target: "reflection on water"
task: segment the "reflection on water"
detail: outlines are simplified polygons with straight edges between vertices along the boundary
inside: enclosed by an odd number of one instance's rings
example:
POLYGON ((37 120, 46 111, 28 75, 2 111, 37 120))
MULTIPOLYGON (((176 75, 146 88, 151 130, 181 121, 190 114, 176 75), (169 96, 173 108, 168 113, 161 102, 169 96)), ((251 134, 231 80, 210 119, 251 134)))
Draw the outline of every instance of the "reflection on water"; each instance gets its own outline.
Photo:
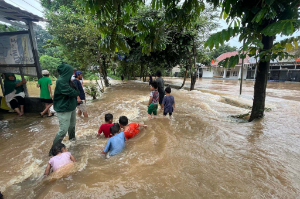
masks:
MULTIPOLYGON (((136 82, 124 82, 114 81, 112 87, 106 90, 106 94, 96 101, 88 103, 89 119, 77 118, 76 134, 78 140, 74 142, 64 141, 68 149, 76 158, 76 171, 64 178, 52 181, 43 180, 43 173, 49 158, 47 154, 58 128, 58 121, 56 117, 42 119, 35 114, 27 114, 26 117, 18 118, 13 115, 3 115, 4 119, 0 123, 0 174, 0 189, 7 198, 298 198, 300 191, 300 162, 299 107, 300 90, 298 84, 289 84, 275 83, 268 87, 267 106, 273 108, 262 120, 250 123, 240 122, 229 117, 229 115, 243 114, 249 111, 246 106, 252 105, 253 82, 246 82, 243 96, 238 98, 238 81, 208 80, 198 81, 196 91, 177 90, 173 89, 172 94, 175 98, 176 104, 176 111, 172 120, 162 117, 162 111, 158 119, 147 120, 147 103, 150 90, 147 84, 136 82), (125 149, 120 155, 106 159, 99 154, 106 144, 106 139, 97 139, 96 135, 100 124, 104 122, 104 115, 108 112, 112 113, 116 123, 119 116, 124 115, 128 116, 131 122, 143 122, 149 125, 147 129, 142 129, 139 135, 132 139, 127 141, 125 149)), ((38 96, 38 91, 32 91, 29 87, 29 92, 38 96)), ((180 84, 180 80, 167 80, 180 84)))

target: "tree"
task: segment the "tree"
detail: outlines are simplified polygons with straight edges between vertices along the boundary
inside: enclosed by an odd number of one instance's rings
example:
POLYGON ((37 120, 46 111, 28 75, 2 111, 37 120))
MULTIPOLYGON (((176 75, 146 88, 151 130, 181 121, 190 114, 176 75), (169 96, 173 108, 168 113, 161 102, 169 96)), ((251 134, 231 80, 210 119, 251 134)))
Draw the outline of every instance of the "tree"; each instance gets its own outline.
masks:
POLYGON ((226 44, 224 45, 223 45, 216 49, 213 49, 210 53, 211 59, 215 60, 216 59, 221 55, 224 53, 236 51, 237 49, 236 47, 232 47, 227 44, 226 44))
MULTIPOLYGON (((166 49, 167 45, 167 34, 165 34, 169 27, 177 27, 179 33, 190 30, 190 33, 183 33, 186 35, 194 35, 192 41, 191 48, 185 48, 185 54, 189 54, 189 68, 192 74, 191 85, 191 90, 193 89, 196 81, 196 68, 197 46, 200 40, 195 39, 198 33, 191 34, 194 29, 201 31, 205 27, 198 24, 201 21, 212 22, 211 16, 212 12, 207 12, 206 15, 200 15, 206 6, 203 1, 194 0, 176 1, 169 1, 151 0, 152 9, 162 10, 162 15, 157 15, 155 18, 151 17, 157 13, 154 10, 153 13, 148 13, 146 18, 139 20, 137 28, 138 33, 135 37, 142 47, 142 53, 149 55, 157 51, 162 51, 166 49)), ((135 16, 138 12, 140 5, 144 5, 143 0, 126 0, 122 1, 116 0, 102 2, 102 0, 88 0, 86 4, 88 10, 100 20, 105 20, 113 18, 117 27, 121 27, 120 30, 123 30, 124 24, 129 21, 128 19, 135 16), (119 23, 118 19, 122 19, 119 23)), ((124 32, 127 37, 130 31, 124 32)), ((205 34, 201 34, 201 37, 204 38, 205 34)), ((118 32, 118 28, 116 28, 116 33, 118 32)), ((206 27, 208 31, 210 29, 206 27)))
POLYGON ((211 48, 215 47, 218 48, 220 44, 239 34, 240 34, 239 40, 245 42, 241 50, 239 55, 226 59, 221 64, 225 67, 232 67, 238 63, 240 58, 245 58, 246 54, 252 56, 259 57, 259 62, 257 68, 257 73, 254 90, 254 97, 251 115, 249 121, 253 121, 255 119, 264 117, 266 89, 270 63, 270 60, 277 58, 281 59, 290 55, 283 50, 290 50, 294 48, 298 48, 299 37, 294 38, 292 37, 283 41, 274 44, 275 36, 281 34, 289 36, 293 34, 300 26, 298 7, 299 7, 299 0, 285 0, 287 1, 277 0, 245 1, 241 0, 234 1, 230 0, 209 0, 207 1, 213 3, 215 7, 221 6, 222 10, 222 17, 232 24, 234 24, 234 27, 230 27, 226 30, 213 34, 205 44, 211 48), (256 53, 258 49, 258 54, 256 53))
POLYGON ((61 59, 52 57, 48 55, 42 55, 39 60, 41 65, 42 69, 47 69, 50 73, 51 77, 52 76, 58 77, 59 75, 57 71, 57 66, 61 64, 61 59))
POLYGON ((38 51, 39 56, 45 55, 47 50, 44 48, 42 47, 45 46, 47 43, 47 41, 52 39, 52 35, 49 34, 47 30, 43 29, 40 25, 38 25, 34 28, 37 45, 38 51))

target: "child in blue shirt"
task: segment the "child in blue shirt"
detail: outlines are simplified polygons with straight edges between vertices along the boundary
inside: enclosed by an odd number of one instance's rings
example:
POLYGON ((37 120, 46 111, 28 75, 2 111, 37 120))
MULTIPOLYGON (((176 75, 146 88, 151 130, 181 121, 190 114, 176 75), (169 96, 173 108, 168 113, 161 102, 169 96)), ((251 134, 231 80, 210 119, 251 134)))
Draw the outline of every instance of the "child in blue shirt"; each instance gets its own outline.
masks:
POLYGON ((119 153, 124 149, 125 145, 125 141, 126 141, 125 137, 124 132, 121 132, 121 129, 118 123, 116 123, 110 127, 110 131, 112 135, 112 136, 108 141, 104 150, 102 153, 103 154, 109 154, 109 156, 113 156, 119 153))

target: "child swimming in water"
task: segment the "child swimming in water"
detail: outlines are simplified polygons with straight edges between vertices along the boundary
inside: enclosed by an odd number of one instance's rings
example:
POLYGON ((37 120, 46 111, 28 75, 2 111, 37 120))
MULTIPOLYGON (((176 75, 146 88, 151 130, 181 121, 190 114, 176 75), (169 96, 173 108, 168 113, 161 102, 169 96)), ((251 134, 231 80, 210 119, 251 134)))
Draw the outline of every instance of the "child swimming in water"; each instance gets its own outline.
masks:
POLYGON ((53 172, 62 167, 68 164, 76 161, 74 157, 72 156, 70 152, 67 152, 67 150, 64 144, 60 143, 58 143, 52 147, 52 152, 54 156, 50 159, 46 168, 44 176, 45 175, 49 175, 50 173, 51 167, 53 170, 53 172))
POLYGON ((99 129, 98 132, 97 137, 101 137, 100 136, 102 132, 106 138, 108 138, 112 137, 110 130, 110 127, 114 124, 112 123, 113 121, 113 115, 109 113, 107 114, 105 114, 105 124, 102 124, 99 129))
POLYGON ((119 123, 121 128, 123 128, 124 134, 126 139, 129 139, 133 137, 137 134, 139 133, 139 127, 142 126, 140 127, 145 127, 146 129, 147 125, 136 123, 132 123, 128 124, 128 118, 125 116, 121 116, 119 119, 119 123))
POLYGON ((102 154, 107 154, 109 151, 109 156, 113 156, 119 153, 123 150, 125 146, 125 142, 126 140, 124 134, 124 132, 121 132, 121 129, 118 123, 114 123, 110 128, 110 131, 112 135, 111 139, 110 137, 109 139, 104 150, 103 150, 102 154))

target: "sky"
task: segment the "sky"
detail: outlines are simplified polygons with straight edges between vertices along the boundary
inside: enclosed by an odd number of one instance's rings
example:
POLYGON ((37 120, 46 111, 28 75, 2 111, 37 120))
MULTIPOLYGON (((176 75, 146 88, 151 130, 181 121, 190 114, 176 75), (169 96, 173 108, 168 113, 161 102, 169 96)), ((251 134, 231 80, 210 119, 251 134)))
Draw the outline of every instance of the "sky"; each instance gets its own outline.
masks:
MULTIPOLYGON (((23 10, 25 10, 41 17, 45 16, 44 15, 43 10, 44 10, 42 6, 41 5, 39 0, 6 0, 4 1, 23 10)), ((242 45, 242 43, 238 41, 238 37, 234 37, 236 38, 233 38, 227 43, 231 46, 241 47, 242 45)), ((219 20, 220 26, 216 31, 216 32, 219 31, 228 27, 228 25, 225 20, 221 19, 219 20)), ((287 38, 289 37, 283 36, 277 36, 276 42, 287 38)), ((44 28, 46 27, 46 23, 44 22, 39 22, 38 24, 42 26, 44 28)), ((291 36, 300 36, 300 30, 296 32, 291 36)))

